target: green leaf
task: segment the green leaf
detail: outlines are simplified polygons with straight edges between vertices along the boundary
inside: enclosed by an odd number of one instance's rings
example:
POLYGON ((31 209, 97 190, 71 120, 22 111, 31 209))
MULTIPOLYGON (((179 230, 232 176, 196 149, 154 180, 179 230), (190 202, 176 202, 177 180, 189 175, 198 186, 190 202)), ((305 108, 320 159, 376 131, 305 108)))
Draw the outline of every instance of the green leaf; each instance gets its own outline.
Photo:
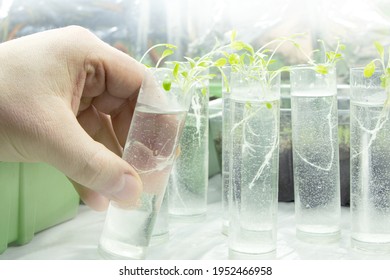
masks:
POLYGON ((165 49, 162 55, 156 64, 156 68, 160 65, 161 61, 168 56, 172 55, 174 52, 173 50, 169 49, 165 49))
MULTIPOLYGON (((255 59, 253 56, 247 56, 249 59, 249 65, 252 65, 254 63, 255 59)), ((244 64, 244 59, 243 62, 244 64)))
POLYGON ((324 75, 328 74, 328 70, 327 66, 320 64, 315 66, 315 70, 316 72, 324 75))
POLYGON ((254 54, 254 51, 252 46, 242 41, 235 41, 231 43, 231 47, 234 49, 239 51, 244 49, 248 51, 252 54, 254 54))
POLYGON ((387 68, 386 71, 387 73, 386 74, 382 74, 380 78, 381 82, 381 86, 386 89, 390 86, 390 76, 388 72, 389 72, 389 68, 387 68))
POLYGON ((330 59, 330 61, 334 60, 336 55, 335 52, 331 51, 330 51, 326 53, 326 55, 329 61, 330 59))
POLYGON ((293 44, 293 46, 299 49, 301 48, 301 45, 294 41, 293 44))
POLYGON ((183 71, 182 73, 181 71, 181 75, 185 78, 187 78, 188 74, 188 72, 187 71, 183 71))
POLYGON ((176 46, 172 44, 167 44, 169 43, 163 45, 170 49, 177 49, 177 46, 176 46))
POLYGON ((233 43, 232 41, 231 47, 236 50, 240 50, 244 49, 245 43, 244 43, 241 41, 234 41, 233 43))
POLYGON ((185 58, 189 63, 191 68, 194 68, 196 64, 196 63, 193 59, 189 57, 185 57, 185 58))
MULTIPOLYGON (((147 55, 149 53, 154 49, 158 48, 159 47, 163 47, 171 49, 175 49, 178 48, 174 45, 170 44, 158 44, 154 45, 147 50, 143 55, 139 61, 141 64, 143 60, 147 55)), ((159 64, 164 57, 162 57, 162 59, 161 57, 156 65, 157 68, 159 64)))
POLYGON ((222 69, 219 69, 223 79, 223 83, 225 86, 225 88, 226 92, 230 92, 229 80, 228 79, 226 75, 223 71, 222 69))
POLYGON ((364 74, 364 77, 368 78, 372 76, 374 74, 376 67, 374 61, 372 61, 365 66, 363 74, 364 74))
POLYGON ((340 44, 339 47, 340 50, 343 51, 347 48, 346 47, 344 44, 340 44))
POLYGON ((272 104, 268 102, 266 104, 267 109, 272 109, 272 104))
POLYGON ((261 64, 261 65, 264 69, 267 65, 267 61, 265 59, 261 58, 259 59, 261 60, 259 60, 261 64))
POLYGON ((226 58, 219 58, 218 60, 214 62, 214 66, 219 67, 223 67, 227 62, 226 58))
POLYGON ((216 77, 216 74, 209 74, 205 75, 199 77, 206 80, 208 80, 206 79, 210 80, 216 77))
POLYGON ((196 66, 200 67, 204 67, 204 68, 208 67, 208 62, 204 61, 202 62, 201 62, 196 66))
POLYGON ((163 81, 163 86, 164 90, 169 91, 171 88, 172 81, 171 80, 169 77, 166 77, 163 81))
POLYGON ((245 108, 247 109, 251 109, 252 107, 251 103, 248 101, 245 103, 245 108))
POLYGON ((232 54, 230 54, 228 60, 231 65, 235 65, 239 63, 240 62, 240 58, 238 54, 234 53, 232 54))
POLYGON ((175 52, 173 50, 169 49, 165 49, 161 57, 161 59, 162 59, 173 54, 175 52))
POLYGON ((374 44, 382 60, 384 59, 384 48, 382 44, 380 42, 376 41, 375 40, 374 44))
POLYGON ((236 35, 237 35, 237 31, 236 30, 232 30, 231 33, 231 37, 230 35, 231 42, 235 41, 236 35))
POLYGON ((201 90, 202 95, 205 96, 206 96, 207 92, 207 88, 205 87, 204 86, 201 90))
POLYGON ((221 51, 221 54, 227 58, 229 55, 230 54, 226 51, 221 51))
POLYGON ((272 59, 268 61, 269 66, 270 65, 275 63, 278 61, 276 59, 272 59))
POLYGON ((177 78, 180 65, 179 63, 176 63, 173 70, 173 75, 176 79, 177 78))
POLYGON ((244 45, 244 49, 248 51, 253 55, 254 54, 254 50, 252 46, 249 44, 245 43, 244 45))

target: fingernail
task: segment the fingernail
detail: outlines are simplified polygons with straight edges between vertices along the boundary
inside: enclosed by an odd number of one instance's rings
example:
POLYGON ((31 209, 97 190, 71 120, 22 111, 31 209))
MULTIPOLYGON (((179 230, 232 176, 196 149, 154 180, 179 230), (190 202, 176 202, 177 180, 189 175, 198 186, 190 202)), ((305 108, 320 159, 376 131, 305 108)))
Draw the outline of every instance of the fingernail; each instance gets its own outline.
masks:
POLYGON ((125 208, 138 206, 138 202, 139 198, 142 188, 142 185, 139 179, 133 176, 125 173, 120 181, 120 185, 122 186, 118 186, 118 192, 112 194, 114 201, 115 199, 115 204, 119 205, 121 207, 125 207, 125 208))

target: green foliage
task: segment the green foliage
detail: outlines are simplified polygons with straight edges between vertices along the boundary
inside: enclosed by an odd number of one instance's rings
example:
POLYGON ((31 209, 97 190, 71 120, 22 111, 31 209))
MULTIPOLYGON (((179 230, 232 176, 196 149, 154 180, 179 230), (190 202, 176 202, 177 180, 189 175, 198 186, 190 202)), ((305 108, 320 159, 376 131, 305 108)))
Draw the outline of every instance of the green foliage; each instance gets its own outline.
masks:
POLYGON ((386 89, 387 94, 390 95, 390 50, 389 48, 388 54, 389 58, 385 62, 385 49, 381 43, 376 41, 375 40, 374 45, 379 55, 379 58, 374 59, 367 64, 364 68, 364 72, 363 73, 365 78, 369 78, 375 73, 378 63, 383 73, 380 75, 381 85, 384 89, 386 89))
MULTIPOLYGON (((297 34, 287 37, 281 37, 264 44, 263 46, 256 50, 248 43, 237 39, 237 32, 233 30, 230 37, 230 42, 224 50, 224 51, 219 52, 223 59, 223 64, 230 64, 232 72, 237 72, 241 73, 243 77, 260 81, 262 86, 266 88, 271 86, 273 80, 282 72, 291 70, 289 66, 283 66, 275 57, 278 50, 286 43, 295 43, 295 38, 302 34, 297 34)), ((226 86, 226 90, 230 91, 229 82, 225 74, 221 70, 222 77, 226 86)), ((244 107, 248 110, 252 108, 250 103, 248 101, 244 107)), ((272 104, 267 102, 265 106, 269 109, 272 109, 272 104)))
POLYGON ((170 91, 172 83, 172 81, 169 77, 165 77, 165 79, 163 81, 163 86, 164 90, 169 91, 170 91))
MULTIPOLYGON (((174 83, 176 84, 186 92, 196 85, 201 85, 201 93, 206 96, 207 90, 205 80, 211 79, 216 75, 205 74, 209 68, 213 66, 218 67, 223 67, 226 63, 226 59, 221 58, 214 62, 212 59, 212 54, 211 52, 201 57, 192 58, 188 57, 184 57, 185 61, 184 62, 172 61, 167 61, 167 65, 172 65, 172 78, 166 76, 162 85, 164 90, 169 91, 174 83)), ((148 53, 157 48, 163 47, 165 48, 155 66, 157 68, 165 58, 172 55, 177 47, 171 44, 156 44, 147 50, 140 60, 141 63, 148 53)))
MULTIPOLYGON (((237 32, 233 30, 230 37, 230 44, 228 44, 228 51, 219 52, 226 61, 226 64, 230 65, 233 72, 239 72, 248 78, 255 79, 262 81, 266 86, 271 84, 271 81, 282 72, 289 71, 290 67, 286 66, 280 66, 279 61, 275 57, 276 53, 283 44, 288 43, 295 43, 294 38, 301 35, 299 34, 295 34, 289 37, 281 37, 271 41, 256 50, 248 43, 237 39, 237 32)), ((222 72, 222 75, 228 88, 226 89, 229 91, 228 81, 226 80, 222 72)))
POLYGON ((226 65, 227 61, 226 58, 219 58, 218 60, 214 62, 214 66, 218 67, 222 67, 226 65))
POLYGON ((328 74, 328 67, 322 64, 318 65, 315 66, 315 71, 318 73, 325 75, 328 74))
POLYGON ((212 67, 222 67, 226 64, 226 60, 220 59, 214 61, 212 53, 211 52, 201 57, 189 58, 191 57, 184 57, 185 61, 170 61, 166 63, 172 66, 173 72, 173 80, 172 82, 176 84, 186 92, 195 87, 200 87, 203 95, 207 95, 207 85, 206 81, 210 80, 216 76, 207 72, 212 67))
POLYGON ((346 49, 346 46, 338 41, 337 44, 336 49, 334 50, 327 51, 326 45, 323 40, 318 40, 318 41, 322 47, 321 49, 315 49, 312 53, 320 53, 320 58, 322 62, 318 62, 310 57, 310 56, 303 51, 301 46, 297 42, 293 45, 306 57, 308 61, 307 63, 312 66, 315 71, 320 74, 325 75, 329 73, 329 69, 335 67, 338 62, 344 59, 342 52, 346 49))
MULTIPOLYGON (((241 62, 243 58, 233 52, 238 49, 253 53, 253 48, 247 43, 241 41, 233 41, 236 42, 222 45, 217 42, 212 50, 200 57, 190 58, 192 57, 184 57, 184 61, 170 61, 166 63, 173 66, 173 71, 174 83, 178 84, 183 90, 187 91, 193 87, 200 87, 203 95, 207 94, 208 80, 211 80, 217 75, 213 74, 209 74, 210 70, 214 68, 218 69, 226 83, 227 82, 227 78, 222 68, 227 65, 241 62)), ((235 40, 236 32, 232 32, 231 39, 235 40)))
MULTIPOLYGON (((189 90, 193 87, 200 87, 202 94, 206 94, 208 84, 206 81, 213 79, 215 75, 209 73, 212 68, 218 69, 221 74, 228 91, 230 91, 229 82, 223 70, 225 66, 230 65, 233 71, 242 73, 249 78, 257 79, 263 82, 265 86, 270 85, 272 80, 282 72, 291 70, 289 66, 284 66, 275 58, 276 53, 284 43, 290 43, 302 51, 301 47, 296 41, 296 37, 303 35, 298 33, 288 37, 282 37, 272 40, 256 50, 248 43, 237 39, 237 33, 234 29, 230 34, 230 42, 226 44, 222 45, 217 42, 212 50, 200 57, 184 57, 183 61, 167 61, 166 64, 170 65, 172 69, 172 79, 165 79, 163 83, 164 90, 170 90, 173 82, 185 91, 189 90)), ((334 66, 339 60, 343 59, 341 52, 346 47, 339 43, 334 51, 326 51, 324 42, 320 40, 320 42, 323 46, 325 61, 324 63, 317 63, 308 56, 309 64, 311 64, 317 72, 326 75, 329 71, 329 67, 334 66)), ((140 61, 142 61, 148 53, 157 48, 165 48, 155 66, 158 67, 164 59, 172 55, 177 47, 171 44, 157 44, 150 48, 143 56, 140 61)), ((375 44, 378 50, 384 57, 384 49, 380 44, 375 44)), ((371 66, 374 70, 368 69, 367 76, 372 72, 369 71, 375 71, 375 62, 371 66)))
POLYGON ((375 63, 376 62, 372 61, 366 65, 364 69, 364 77, 368 78, 372 76, 374 73, 376 69, 375 63))
MULTIPOLYGON (((243 71, 243 68, 250 65, 252 69, 256 69, 259 72, 270 71, 268 67, 277 61, 273 59, 276 52, 280 47, 283 44, 289 40, 289 38, 279 38, 266 44, 262 47, 255 51, 253 47, 248 43, 241 41, 236 41, 235 39, 230 42, 230 47, 233 51, 233 53, 229 53, 228 60, 234 71, 243 71), (269 49, 269 46, 276 43, 277 47, 273 50, 269 49)), ((231 38, 235 38, 235 36, 231 38)))
POLYGON ((383 62, 384 60, 384 47, 377 41, 375 41, 374 44, 380 56, 380 58, 383 62))

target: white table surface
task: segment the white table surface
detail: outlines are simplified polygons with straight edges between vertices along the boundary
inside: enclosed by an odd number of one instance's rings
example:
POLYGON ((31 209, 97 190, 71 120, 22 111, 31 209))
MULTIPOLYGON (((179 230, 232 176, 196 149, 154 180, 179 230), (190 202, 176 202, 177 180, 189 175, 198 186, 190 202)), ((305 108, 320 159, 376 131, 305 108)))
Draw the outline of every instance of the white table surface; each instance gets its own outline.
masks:
MULTIPOLYGON (((22 246, 9 247, 0 257, 0 259, 15 260, 13 259, 65 260, 69 259, 84 260, 102 259, 97 249, 99 238, 102 231, 105 216, 105 212, 96 212, 80 204, 79 213, 74 219, 37 233, 31 242, 22 246)), ((227 237, 221 233, 222 223, 221 215, 222 211, 220 200, 209 204, 206 217, 202 222, 186 223, 174 221, 170 223, 170 237, 168 241, 148 249, 147 259, 196 260, 205 260, 209 259, 220 260, 226 260, 233 257, 228 255, 227 237)), ((350 248, 350 213, 348 207, 342 207, 341 216, 341 238, 337 243, 327 244, 313 244, 302 242, 295 237, 294 204, 280 202, 278 206, 278 217, 277 250, 275 255, 263 256, 267 259, 304 260, 330 260, 347 259, 351 260, 362 259, 366 260, 373 259, 390 259, 390 255, 381 255, 357 251, 350 248)))

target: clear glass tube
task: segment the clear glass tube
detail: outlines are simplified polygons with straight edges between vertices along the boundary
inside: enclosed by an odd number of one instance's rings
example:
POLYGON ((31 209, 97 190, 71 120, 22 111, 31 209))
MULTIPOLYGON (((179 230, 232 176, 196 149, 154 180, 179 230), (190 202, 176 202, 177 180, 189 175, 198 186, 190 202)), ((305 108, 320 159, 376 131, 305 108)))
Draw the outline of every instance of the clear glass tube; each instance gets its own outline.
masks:
POLYGON ((169 223, 168 202, 168 192, 166 191, 162 202, 159 211, 157 215, 150 242, 149 246, 154 246, 159 245, 169 240, 169 223))
POLYGON ((173 163, 178 154, 178 146, 183 128, 191 94, 182 92, 179 88, 172 86, 168 93, 164 90, 162 84, 167 78, 171 78, 172 69, 153 69, 146 72, 140 91, 129 132, 122 157, 134 167, 143 182, 143 190, 138 205, 131 209, 123 209, 111 202, 108 209, 104 227, 99 246, 100 250, 105 257, 116 258, 141 259, 145 257, 146 250, 149 245, 153 229, 164 195, 173 163))
POLYGON ((390 124, 389 120, 390 110, 387 91, 381 85, 381 72, 375 72, 371 78, 364 78, 362 68, 353 68, 350 73, 351 98, 350 109, 350 118, 351 172, 351 243, 352 247, 363 250, 386 253, 390 252, 390 171, 389 167, 390 159, 390 124))
POLYGON ((196 88, 192 97, 183 132, 180 142, 180 153, 174 164, 170 177, 168 187, 169 192, 168 207, 170 216, 176 219, 185 220, 197 220, 205 217, 207 209, 208 166, 208 149, 209 125, 208 114, 209 94, 208 83, 204 83, 196 88))
POLYGON ((229 145, 229 135, 231 130, 230 97, 230 89, 228 84, 230 83, 230 77, 231 67, 224 67, 223 71, 227 80, 225 82, 222 76, 222 80, 222 140, 222 203, 222 209, 223 213, 222 220, 222 233, 228 236, 229 222, 229 210, 230 188, 230 175, 229 164, 230 160, 229 153, 230 150, 229 145))
POLYGON ((329 73, 325 75, 318 73, 310 66, 297 66, 292 68, 290 72, 293 155, 295 206, 296 232, 298 238, 308 242, 332 242, 338 240, 340 236, 340 217, 341 213, 339 167, 337 97, 336 72, 334 68, 329 69, 329 73))
POLYGON ((280 74, 271 81, 262 79, 269 73, 262 73, 260 78, 257 71, 253 72, 249 69, 249 75, 239 72, 231 72, 230 82, 231 92, 230 100, 231 128, 229 135, 229 149, 231 180, 229 211, 229 245, 230 255, 235 253, 258 255, 268 253, 276 250, 278 179, 279 125, 280 103, 280 74))

